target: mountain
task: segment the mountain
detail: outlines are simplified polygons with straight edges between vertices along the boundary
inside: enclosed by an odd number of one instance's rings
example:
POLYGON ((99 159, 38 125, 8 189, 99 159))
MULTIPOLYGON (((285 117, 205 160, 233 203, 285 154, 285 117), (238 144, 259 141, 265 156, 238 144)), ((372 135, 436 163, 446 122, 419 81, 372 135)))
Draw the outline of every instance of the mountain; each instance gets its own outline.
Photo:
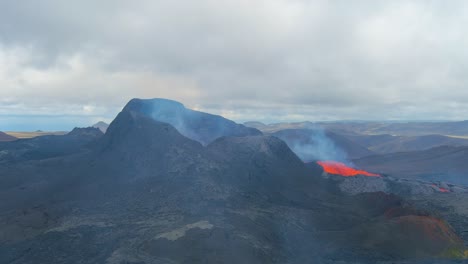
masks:
POLYGON ((349 159, 353 159, 371 155, 374 153, 368 149, 338 134, 324 130, 320 128, 313 129, 287 129, 278 131, 271 134, 285 141, 292 150, 304 161, 319 160, 337 160, 344 161, 349 159))
POLYGON ((195 140, 205 145, 222 136, 238 136, 261 135, 259 130, 239 124, 220 116, 192 110, 188 109, 182 104, 178 102, 166 99, 133 99, 124 107, 123 111, 135 111, 152 118, 157 121, 168 123, 174 127, 182 134, 187 137, 195 140))
POLYGON ((102 136, 102 132, 96 128, 75 128, 74 130, 65 135, 53 135, 41 136, 25 139, 20 139, 10 142, 0 142, 0 164, 4 163, 25 161, 26 160, 38 160, 76 153, 85 148, 102 136))
POLYGON ((345 136, 346 138, 359 144, 371 150, 376 153, 383 154, 399 152, 403 152, 423 150, 441 146, 468 146, 468 139, 451 137, 440 135, 407 136, 394 136, 386 134, 384 135, 353 135, 345 136))
POLYGON ((437 206, 429 207, 427 211, 414 207, 411 201, 383 192, 348 194, 341 191, 334 181, 320 176, 323 172, 319 167, 305 164, 290 150, 286 143, 276 137, 267 135, 222 136, 205 145, 183 135, 178 129, 167 122, 157 121, 139 108, 130 107, 123 110, 110 125, 106 133, 71 155, 57 156, 53 158, 8 163, 0 169, 0 263, 243 263, 316 263, 415 263, 422 258, 439 257, 459 259, 463 257, 463 241, 458 235, 466 222, 462 215, 447 224, 437 216, 437 206), (459 223, 456 230, 451 227, 451 223, 459 223))
POLYGON ((17 139, 16 137, 12 136, 0 131, 0 142, 11 141, 13 141, 17 139))
POLYGON ((103 133, 107 133, 106 132, 109 126, 110 125, 102 121, 97 122, 96 124, 92 125, 92 127, 97 128, 103 132, 103 133))
POLYGON ((455 147, 451 146, 443 146, 421 151, 395 153, 371 156, 353 160, 355 164, 364 169, 386 174, 400 178, 417 178, 438 181, 444 181, 462 184, 468 184, 468 179, 466 176, 468 173, 468 147, 464 146, 455 147))

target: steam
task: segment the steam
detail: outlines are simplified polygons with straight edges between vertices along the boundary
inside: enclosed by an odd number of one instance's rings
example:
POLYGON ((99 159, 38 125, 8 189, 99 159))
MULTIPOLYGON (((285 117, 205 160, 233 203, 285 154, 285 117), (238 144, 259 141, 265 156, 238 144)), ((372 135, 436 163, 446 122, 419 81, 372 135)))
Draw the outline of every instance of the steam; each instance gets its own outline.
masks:
POLYGON ((301 159, 306 162, 319 160, 334 161, 340 162, 346 164, 351 165, 348 159, 347 153, 335 144, 335 142, 327 136, 323 128, 319 126, 314 125, 308 127, 305 129, 291 129, 279 131, 275 135, 287 143, 293 152, 301 159))
POLYGON ((178 130, 184 136, 197 141, 204 145, 206 145, 218 138, 224 136, 236 136, 259 135, 262 133, 255 129, 245 127, 223 117, 188 109, 182 103, 167 99, 157 98, 146 100, 135 100, 128 107, 137 111, 141 112, 157 121, 168 123, 178 130))
POLYGON ((191 129, 187 127, 186 120, 188 114, 184 106, 180 103, 175 101, 164 99, 158 99, 150 103, 150 108, 148 113, 153 119, 158 121, 163 122, 170 124, 180 132, 183 135, 187 137, 198 141, 203 143, 201 138, 191 129))

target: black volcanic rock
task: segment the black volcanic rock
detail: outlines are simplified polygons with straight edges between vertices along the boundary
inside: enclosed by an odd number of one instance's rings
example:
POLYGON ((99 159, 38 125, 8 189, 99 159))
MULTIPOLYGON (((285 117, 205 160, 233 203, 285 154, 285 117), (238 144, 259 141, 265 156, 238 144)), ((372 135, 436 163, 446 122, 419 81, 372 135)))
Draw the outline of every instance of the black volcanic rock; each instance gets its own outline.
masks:
POLYGON ((131 152, 136 149, 135 153, 145 150, 150 151, 156 148, 161 149, 170 146, 178 146, 188 144, 202 148, 201 144, 198 143, 183 136, 172 126, 166 123, 156 121, 138 112, 134 112, 122 111, 110 125, 106 134, 101 141, 100 145, 103 150, 113 151, 121 149, 127 152, 131 152))
POLYGON ((13 136, 12 136, 0 131, 0 142, 12 141, 17 140, 17 138, 13 136))
POLYGON ((157 121, 137 112, 122 111, 110 125, 105 135, 96 147, 99 152, 97 159, 104 158, 108 160, 120 160, 119 164, 114 165, 118 167, 123 164, 127 164, 122 169, 127 171, 129 168, 136 171, 141 175, 156 174, 163 174, 171 170, 176 171, 196 163, 195 161, 204 150, 203 146, 198 142, 190 139, 182 135, 173 127, 169 124, 157 121))
POLYGON ((185 108, 184 105, 178 102, 166 99, 133 99, 124 107, 123 111, 133 111, 138 112, 152 118, 157 121, 168 123, 175 127, 180 133, 205 145, 222 136, 240 136, 259 135, 262 133, 258 130, 253 128, 249 128, 220 116, 210 114, 192 110, 185 108))
MULTIPOLYGON (((253 190, 257 192, 265 191, 269 193, 281 194, 286 200, 290 196, 294 196, 297 201, 301 200, 300 196, 309 193, 310 190, 304 186, 314 186, 320 179, 312 176, 312 174, 305 165, 289 148, 284 142, 277 138, 272 136, 251 136, 249 137, 222 137, 207 146, 207 150, 212 160, 217 161, 224 170, 221 171, 222 176, 221 180, 241 186, 245 190, 253 190)), ((316 189, 314 195, 321 193, 320 189, 316 189)))

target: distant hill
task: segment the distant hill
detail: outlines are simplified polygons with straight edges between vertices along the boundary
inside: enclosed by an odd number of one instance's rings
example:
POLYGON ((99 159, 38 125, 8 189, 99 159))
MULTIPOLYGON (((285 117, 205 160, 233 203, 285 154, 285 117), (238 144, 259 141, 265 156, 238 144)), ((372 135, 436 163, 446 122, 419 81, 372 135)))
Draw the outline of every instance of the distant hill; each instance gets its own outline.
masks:
POLYGON ((424 150, 440 146, 468 146, 468 139, 462 138, 451 137, 440 135, 407 136, 394 136, 386 134, 384 135, 347 135, 346 138, 363 146, 376 153, 382 154, 413 151, 424 150))
POLYGON ((311 122, 307 121, 301 122, 288 122, 269 124, 264 124, 260 122, 251 121, 244 124, 247 126, 256 128, 264 132, 274 132, 285 129, 294 129, 309 128, 315 126, 319 126, 327 130, 341 134, 354 135, 382 135, 386 134, 398 136, 412 136, 431 135, 435 134, 453 136, 468 136, 468 121, 438 122, 419 122, 415 121, 401 122, 388 122, 366 121, 353 121, 347 122, 343 121, 323 122, 311 122))
POLYGON ((385 154, 366 157, 354 160, 354 163, 361 168, 378 173, 387 174, 399 178, 414 178, 438 181, 446 181, 461 184, 468 184, 468 147, 464 146, 459 147, 447 146, 442 146, 426 150, 385 154))
POLYGON ((275 133, 286 130, 315 129, 320 128, 324 130, 329 137, 337 146, 342 148, 353 158, 363 157, 366 152, 361 150, 365 148, 369 151, 367 154, 377 153, 378 154, 384 154, 398 152, 425 150, 440 146, 468 146, 468 121, 454 122, 407 122, 403 123, 369 122, 319 122, 315 123, 306 121, 304 122, 265 124, 258 122, 245 122, 246 126, 253 127, 258 129, 265 133, 275 133), (354 145, 351 149, 348 147, 354 145))
POLYGON ((372 135, 378 135, 387 134, 401 136, 415 136, 439 134, 439 135, 462 136, 468 136, 468 121, 440 122, 396 122, 392 123, 388 122, 366 122, 322 122, 318 124, 323 127, 329 130, 348 133, 372 135))
POLYGON ((245 122, 244 125, 250 127, 255 128, 265 133, 273 133, 281 130, 290 129, 302 129, 317 128, 317 124, 307 121, 303 122, 299 122, 287 123, 288 122, 280 123, 266 124, 259 122, 253 121, 249 121, 251 122, 245 122))
POLYGON ((109 126, 110 125, 102 121, 100 121, 95 124, 91 126, 99 129, 104 133, 106 133, 107 130, 109 126))
POLYGON ((0 131, 0 141, 4 141, 2 142, 9 141, 13 141, 18 139, 15 137, 0 131))

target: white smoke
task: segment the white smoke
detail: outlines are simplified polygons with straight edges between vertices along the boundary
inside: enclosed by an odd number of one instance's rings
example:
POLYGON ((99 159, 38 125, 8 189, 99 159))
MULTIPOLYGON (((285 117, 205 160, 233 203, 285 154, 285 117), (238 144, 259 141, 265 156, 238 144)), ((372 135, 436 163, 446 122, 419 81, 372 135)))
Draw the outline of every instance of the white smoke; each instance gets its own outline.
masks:
POLYGON ((293 152, 301 159, 306 162, 321 160, 327 160, 336 161, 351 165, 348 159, 347 153, 335 144, 335 142, 326 135, 326 133, 322 127, 313 125, 315 126, 308 126, 307 129, 297 129, 283 130, 274 134, 286 142, 293 152))

